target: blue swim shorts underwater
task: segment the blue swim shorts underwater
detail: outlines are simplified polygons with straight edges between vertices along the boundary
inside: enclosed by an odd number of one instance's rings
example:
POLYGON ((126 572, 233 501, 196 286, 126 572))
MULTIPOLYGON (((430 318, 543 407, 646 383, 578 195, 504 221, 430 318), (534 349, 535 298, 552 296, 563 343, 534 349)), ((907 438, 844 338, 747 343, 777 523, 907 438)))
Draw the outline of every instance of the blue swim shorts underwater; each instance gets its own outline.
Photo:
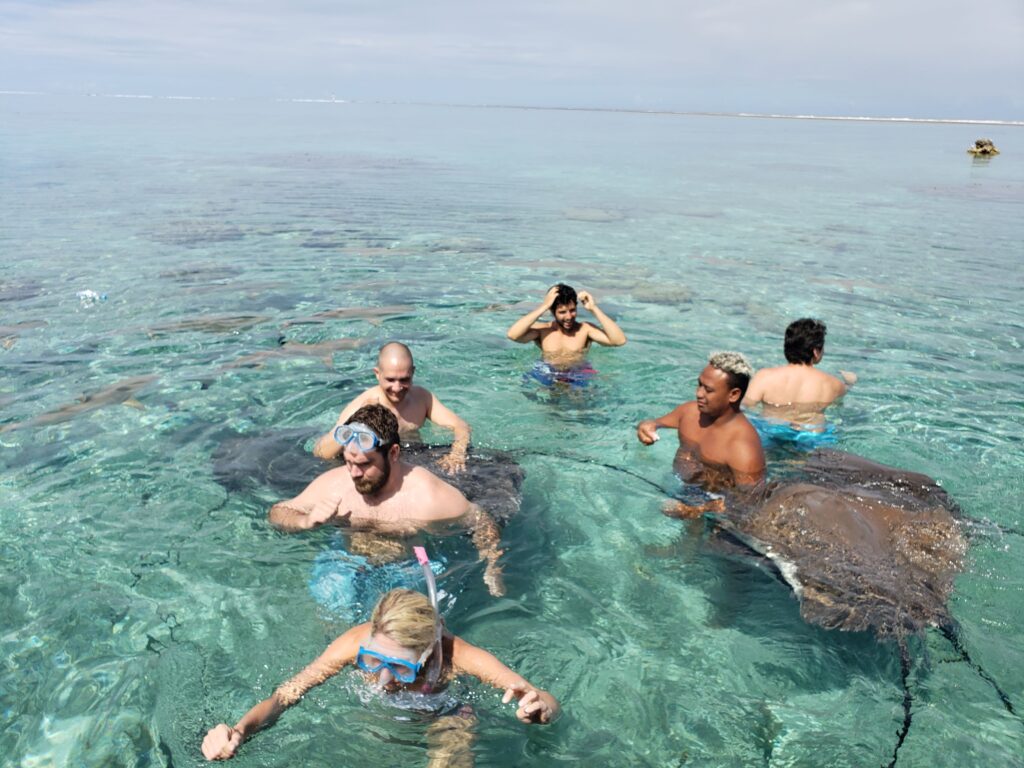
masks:
MULTIPOLYGON (((351 623, 367 621, 380 596, 393 589, 402 587, 425 592, 426 586, 422 568, 415 559, 375 565, 363 556, 351 554, 340 548, 340 544, 333 545, 316 556, 309 582, 309 589, 316 602, 330 613, 351 623)), ((435 574, 442 573, 445 563, 434 555, 431 560, 431 567, 435 574)))
POLYGON ((835 444, 838 438, 836 426, 831 423, 826 423, 819 429, 800 429, 795 427, 789 422, 766 418, 748 414, 748 419, 757 431, 764 448, 788 446, 804 450, 812 450, 816 448, 835 444))
POLYGON ((578 366, 566 368, 561 368, 544 361, 538 361, 531 369, 524 374, 523 379, 524 383, 536 382, 546 387, 551 387, 562 384, 574 389, 586 388, 598 373, 587 361, 578 366))

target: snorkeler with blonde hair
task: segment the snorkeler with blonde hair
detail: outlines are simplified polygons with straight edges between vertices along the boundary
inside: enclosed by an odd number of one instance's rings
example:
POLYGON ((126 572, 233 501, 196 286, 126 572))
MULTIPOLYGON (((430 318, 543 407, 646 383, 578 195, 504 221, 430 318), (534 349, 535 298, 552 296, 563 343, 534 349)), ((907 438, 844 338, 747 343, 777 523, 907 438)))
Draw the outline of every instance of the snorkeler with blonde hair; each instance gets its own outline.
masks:
POLYGON ((677 430, 680 446, 675 467, 684 481, 698 483, 709 491, 735 487, 751 487, 762 481, 765 474, 765 456, 758 433, 740 410, 740 405, 754 370, 742 354, 735 352, 719 352, 711 355, 706 366, 698 377, 695 400, 684 403, 659 418, 641 421, 637 427, 637 436, 641 443, 651 446, 658 438, 657 429, 670 428, 677 430))
POLYGON ((387 592, 375 606, 370 621, 353 627, 333 641, 315 661, 276 689, 271 696, 255 705, 233 726, 222 723, 209 730, 202 744, 202 753, 207 760, 229 759, 256 732, 273 724, 285 710, 299 701, 308 690, 328 680, 349 665, 361 672, 367 681, 385 695, 406 691, 422 699, 422 711, 440 711, 441 716, 429 727, 427 737, 431 764, 471 764, 472 724, 476 721, 471 709, 454 702, 450 696, 439 698, 453 679, 465 674, 504 691, 502 703, 517 702, 516 716, 522 723, 549 724, 560 714, 560 703, 549 693, 536 687, 490 653, 448 632, 436 609, 436 590, 423 550, 417 552, 426 575, 431 597, 404 588, 387 592))

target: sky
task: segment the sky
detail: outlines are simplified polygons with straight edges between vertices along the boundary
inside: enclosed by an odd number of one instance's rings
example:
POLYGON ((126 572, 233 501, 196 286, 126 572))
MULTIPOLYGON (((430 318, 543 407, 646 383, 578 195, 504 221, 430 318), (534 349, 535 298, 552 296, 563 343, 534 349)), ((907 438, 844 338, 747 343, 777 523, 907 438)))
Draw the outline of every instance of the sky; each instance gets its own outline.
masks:
POLYGON ((24 91, 236 98, 303 98, 663 110, 1024 120, 1024 0, 991 0, 981 3, 917 0, 519 0, 500 4, 485 0, 0 0, 0 91, 24 91))

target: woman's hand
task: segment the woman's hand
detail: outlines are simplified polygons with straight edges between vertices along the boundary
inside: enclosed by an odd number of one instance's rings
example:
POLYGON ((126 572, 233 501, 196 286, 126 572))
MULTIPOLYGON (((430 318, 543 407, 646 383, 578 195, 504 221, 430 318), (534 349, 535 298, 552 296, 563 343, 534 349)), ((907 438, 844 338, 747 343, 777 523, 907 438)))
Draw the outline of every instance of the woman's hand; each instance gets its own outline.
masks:
POLYGON ((545 699, 538 690, 522 684, 514 684, 505 690, 502 702, 507 704, 514 699, 518 700, 516 716, 521 722, 529 724, 534 723, 547 724, 553 719, 555 712, 551 705, 545 699))
POLYGON ((202 742, 202 753, 207 760, 222 760, 232 758, 241 744, 243 739, 240 731, 225 724, 221 723, 209 731, 202 742))

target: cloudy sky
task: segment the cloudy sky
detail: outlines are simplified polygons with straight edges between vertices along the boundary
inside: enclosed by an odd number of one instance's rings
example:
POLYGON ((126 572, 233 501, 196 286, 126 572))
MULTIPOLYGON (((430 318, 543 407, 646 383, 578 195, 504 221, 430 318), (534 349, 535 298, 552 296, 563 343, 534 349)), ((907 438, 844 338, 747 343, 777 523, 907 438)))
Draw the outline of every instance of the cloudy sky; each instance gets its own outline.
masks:
POLYGON ((229 97, 324 98, 654 109, 1004 119, 1024 119, 1024 0, 988 0, 982 3, 919 0, 513 0, 504 4, 485 0, 0 0, 0 90, 60 93, 132 93, 229 97))

